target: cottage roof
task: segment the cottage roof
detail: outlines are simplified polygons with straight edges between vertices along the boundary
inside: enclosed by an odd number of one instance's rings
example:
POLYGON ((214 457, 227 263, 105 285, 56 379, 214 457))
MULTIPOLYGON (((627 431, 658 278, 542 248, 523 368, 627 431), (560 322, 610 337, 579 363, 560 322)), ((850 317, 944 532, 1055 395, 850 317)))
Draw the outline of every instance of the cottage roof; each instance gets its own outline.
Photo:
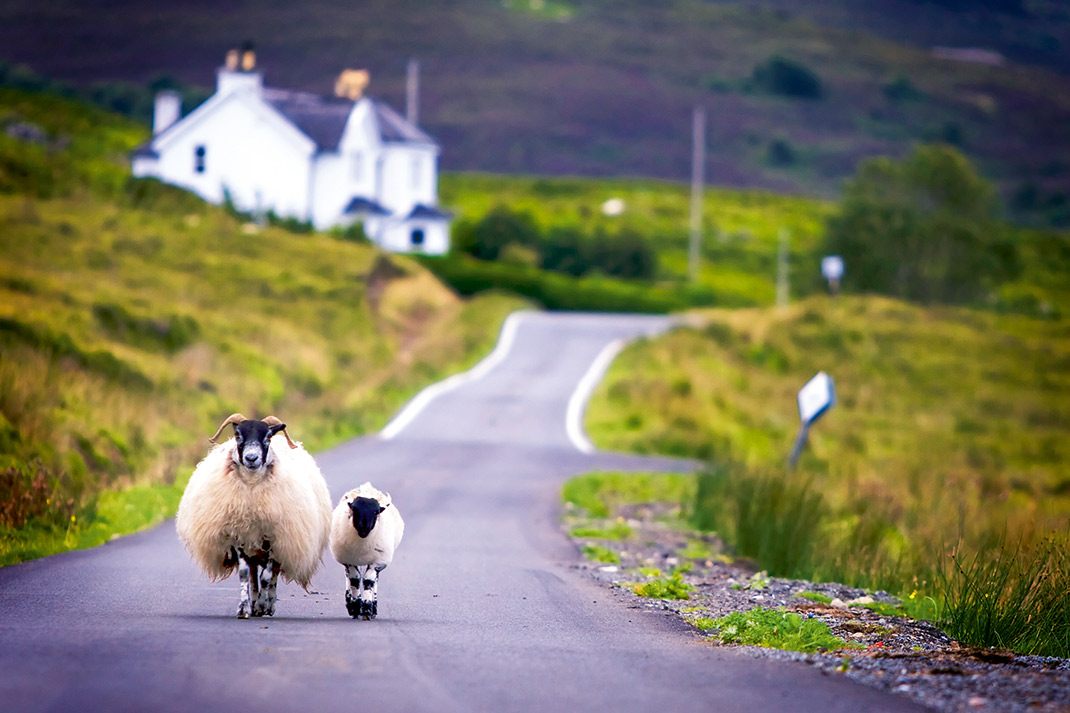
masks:
POLYGON ((391 215, 390 211, 377 202, 368 198, 356 196, 351 199, 342 212, 347 215, 353 214, 377 216, 386 216, 391 215))
POLYGON ((337 149, 353 106, 352 101, 322 97, 311 93, 264 88, 262 93, 263 99, 278 111, 307 136, 312 139, 320 150, 332 151, 337 149))
POLYGON ((408 121, 387 105, 377 101, 372 100, 379 126, 382 142, 413 142, 433 144, 436 143, 430 136, 408 121))
MULTIPOLYGON (((333 151, 337 150, 353 105, 351 100, 329 97, 324 97, 311 93, 265 88, 263 92, 263 98, 305 134, 314 141, 321 151, 333 151)), ((385 143, 400 142, 435 143, 431 137, 383 103, 369 98, 375 112, 381 140, 385 143)))
POLYGON ((409 219, 437 219, 442 220, 452 218, 451 214, 433 206, 429 206, 422 204, 416 204, 407 217, 409 219))

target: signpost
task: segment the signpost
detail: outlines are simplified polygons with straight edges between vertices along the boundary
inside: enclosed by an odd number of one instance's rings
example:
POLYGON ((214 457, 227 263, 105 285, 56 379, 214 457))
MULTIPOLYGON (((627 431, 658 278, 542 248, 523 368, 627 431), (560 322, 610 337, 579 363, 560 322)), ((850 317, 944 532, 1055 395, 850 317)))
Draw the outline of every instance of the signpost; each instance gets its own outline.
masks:
POLYGON ((830 255, 822 258, 821 265, 821 270, 822 274, 828 282, 829 292, 834 295, 838 293, 844 272, 844 262, 841 256, 835 255, 830 255))
POLYGON ((817 374, 802 387, 798 393, 797 400, 801 424, 799 432, 789 457, 789 468, 794 469, 806 443, 811 425, 819 419, 829 408, 835 404, 835 389, 833 380, 828 374, 822 371, 817 374))

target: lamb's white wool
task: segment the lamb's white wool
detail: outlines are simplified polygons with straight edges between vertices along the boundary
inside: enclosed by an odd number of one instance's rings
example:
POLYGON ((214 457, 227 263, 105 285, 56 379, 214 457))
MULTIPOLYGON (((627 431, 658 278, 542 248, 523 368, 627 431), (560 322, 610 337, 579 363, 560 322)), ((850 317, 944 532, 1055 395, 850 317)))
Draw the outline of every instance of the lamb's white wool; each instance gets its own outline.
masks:
POLYGON ((334 558, 345 567, 347 579, 346 604, 350 615, 354 617, 374 618, 377 613, 377 586, 379 575, 391 562, 404 534, 404 522, 390 495, 377 489, 369 483, 365 483, 343 495, 334 511, 331 523, 330 546, 334 558), (358 498, 367 499, 378 503, 378 513, 370 530, 365 537, 361 537, 354 521, 355 514, 351 506, 358 498))
POLYGON ((237 465, 234 458, 235 438, 214 447, 200 463, 191 477, 181 500, 176 519, 178 534, 193 558, 209 577, 217 580, 228 577, 238 563, 230 552, 239 548, 250 554, 258 553, 266 542, 270 542, 270 558, 278 562, 284 577, 307 588, 318 566, 329 535, 331 513, 329 492, 318 466, 303 447, 289 448, 282 432, 271 439, 271 465, 257 475, 237 465))
POLYGON ((404 522, 389 493, 378 490, 370 483, 366 483, 347 492, 340 500, 332 516, 330 539, 331 552, 337 561, 344 565, 372 565, 381 570, 391 563, 394 553, 404 534, 404 522), (380 514, 372 531, 366 538, 361 538, 352 524, 349 504, 359 497, 369 498, 379 502, 380 506, 386 508, 380 514))

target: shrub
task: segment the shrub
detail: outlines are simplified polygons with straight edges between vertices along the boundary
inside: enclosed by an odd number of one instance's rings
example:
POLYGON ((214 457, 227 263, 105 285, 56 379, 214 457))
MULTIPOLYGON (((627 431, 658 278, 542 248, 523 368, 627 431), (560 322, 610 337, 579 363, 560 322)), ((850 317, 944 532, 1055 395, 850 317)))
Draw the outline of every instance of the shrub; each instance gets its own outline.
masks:
POLYGON ((752 80, 755 86, 766 92, 795 98, 816 99, 823 95, 822 83, 817 75, 803 64, 779 55, 775 55, 753 69, 752 80))
POLYGON ((539 239, 539 229, 531 213, 513 210, 499 204, 476 223, 459 226, 455 234, 456 248, 482 260, 497 260, 506 246, 513 244, 530 247, 536 246, 539 239))

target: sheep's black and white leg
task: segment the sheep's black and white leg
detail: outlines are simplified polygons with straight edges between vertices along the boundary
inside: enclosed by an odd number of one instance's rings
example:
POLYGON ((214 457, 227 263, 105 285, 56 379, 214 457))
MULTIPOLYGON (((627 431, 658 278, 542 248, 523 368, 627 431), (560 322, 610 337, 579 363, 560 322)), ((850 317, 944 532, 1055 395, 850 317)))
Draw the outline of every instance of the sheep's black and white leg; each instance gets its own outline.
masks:
POLYGON ((259 592, 253 605, 252 616, 271 616, 275 613, 277 598, 277 583, 280 566, 278 562, 269 557, 260 572, 259 581, 259 592))
POLYGON ((347 584, 345 597, 347 612, 351 617, 356 618, 361 615, 360 604, 364 567, 345 565, 347 584))
POLYGON ((363 576, 363 586, 360 596, 360 614, 367 620, 374 619, 377 615, 377 586, 379 574, 384 567, 369 566, 365 568, 363 576))
POLYGON ((258 566, 256 560, 248 557, 240 547, 237 551, 239 580, 241 588, 239 606, 237 613, 238 618, 248 618, 251 612, 256 616, 254 604, 259 596, 258 566))
POLYGON ((250 613, 252 599, 251 568, 247 559, 239 553, 238 564, 238 570, 240 585, 240 600, 237 615, 238 618, 245 619, 249 617, 250 613))

